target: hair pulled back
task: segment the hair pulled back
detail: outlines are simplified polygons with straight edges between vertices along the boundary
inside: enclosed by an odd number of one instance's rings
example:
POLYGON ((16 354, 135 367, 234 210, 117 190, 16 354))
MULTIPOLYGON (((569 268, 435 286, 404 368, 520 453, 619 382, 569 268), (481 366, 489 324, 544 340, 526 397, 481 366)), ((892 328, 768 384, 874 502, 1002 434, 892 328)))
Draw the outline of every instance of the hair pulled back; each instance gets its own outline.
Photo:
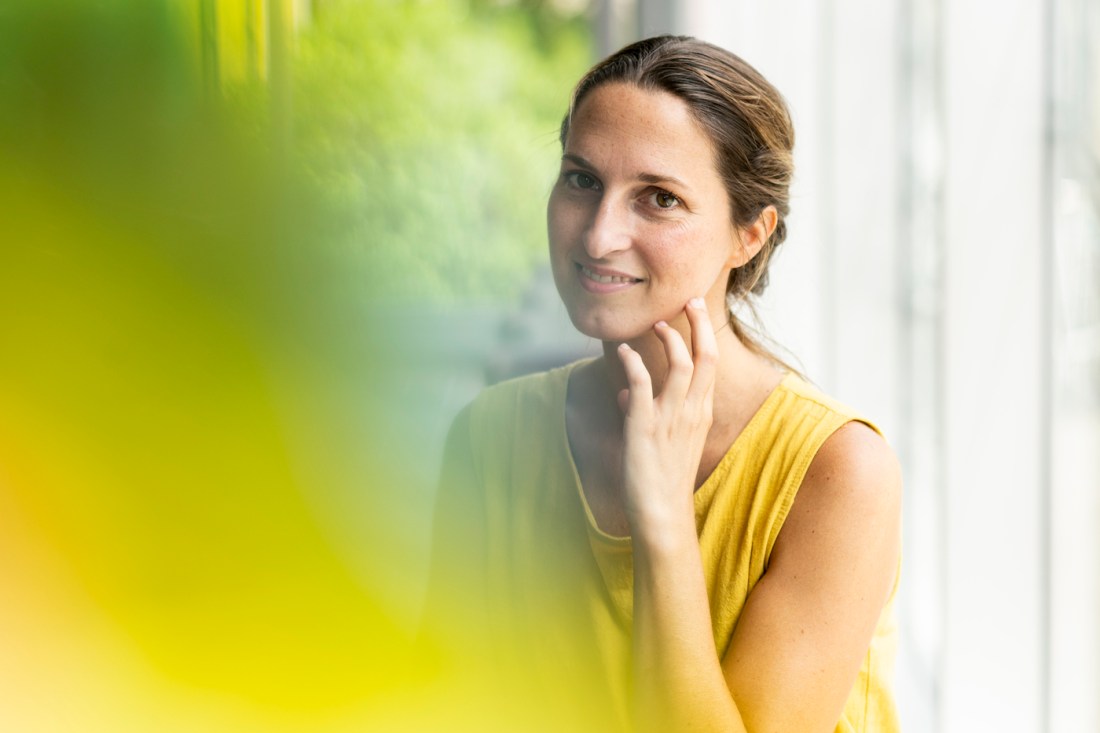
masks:
MULTIPOLYGON (((664 91, 682 99, 709 137, 715 151, 717 168, 728 193, 733 221, 739 228, 755 223, 767 206, 775 207, 778 225, 758 253, 746 264, 731 271, 726 294, 737 301, 762 293, 768 282, 768 267, 772 253, 786 238, 786 218, 789 212, 789 187, 792 176, 794 133, 788 109, 780 93, 753 67, 729 51, 691 37, 663 35, 632 43, 595 65, 575 86, 569 109, 561 124, 560 141, 564 148, 574 113, 587 94, 608 83, 631 83, 643 89, 664 91)), ((736 318, 730 319, 739 336, 760 351, 736 318)))

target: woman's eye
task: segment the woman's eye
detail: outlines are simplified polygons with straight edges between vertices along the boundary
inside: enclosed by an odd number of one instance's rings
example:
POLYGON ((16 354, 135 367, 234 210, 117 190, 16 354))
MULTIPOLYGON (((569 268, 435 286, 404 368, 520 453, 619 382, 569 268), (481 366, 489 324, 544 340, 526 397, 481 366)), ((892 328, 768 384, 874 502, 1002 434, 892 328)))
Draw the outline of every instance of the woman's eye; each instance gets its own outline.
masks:
POLYGON ((665 209, 670 209, 675 207, 680 204, 680 200, 675 195, 665 191, 659 191, 654 194, 654 202, 658 208, 665 209))
POLYGON ((565 173, 565 180, 573 188, 588 190, 598 188, 598 182, 592 175, 579 171, 565 173))

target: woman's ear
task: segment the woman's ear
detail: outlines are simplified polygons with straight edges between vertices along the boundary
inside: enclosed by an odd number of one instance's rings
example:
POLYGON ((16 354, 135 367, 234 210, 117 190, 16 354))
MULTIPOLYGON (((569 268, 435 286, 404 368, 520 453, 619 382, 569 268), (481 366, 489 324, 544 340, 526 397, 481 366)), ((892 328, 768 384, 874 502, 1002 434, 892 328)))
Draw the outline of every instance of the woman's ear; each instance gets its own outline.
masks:
POLYGON ((736 243, 728 263, 729 267, 733 269, 743 266, 751 260, 759 252, 775 230, 778 222, 778 216, 776 208, 772 205, 768 205, 761 212, 755 221, 746 227, 735 229, 736 243))

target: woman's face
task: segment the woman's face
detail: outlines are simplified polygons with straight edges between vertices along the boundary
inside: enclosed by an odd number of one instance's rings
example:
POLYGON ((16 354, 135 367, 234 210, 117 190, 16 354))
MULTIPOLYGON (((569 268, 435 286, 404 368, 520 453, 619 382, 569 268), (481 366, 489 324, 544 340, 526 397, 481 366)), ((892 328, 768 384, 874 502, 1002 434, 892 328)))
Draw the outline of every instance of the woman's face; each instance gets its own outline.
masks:
POLYGON ((628 341, 647 333, 659 319, 676 325, 689 298, 704 296, 713 320, 725 317, 725 288, 731 267, 742 262, 737 228, 733 225, 727 194, 716 167, 712 144, 683 101, 667 92, 644 90, 626 83, 610 83, 591 91, 575 110, 565 146, 559 178, 551 194, 547 212, 550 254, 556 285, 575 326, 584 334, 606 341, 628 341))

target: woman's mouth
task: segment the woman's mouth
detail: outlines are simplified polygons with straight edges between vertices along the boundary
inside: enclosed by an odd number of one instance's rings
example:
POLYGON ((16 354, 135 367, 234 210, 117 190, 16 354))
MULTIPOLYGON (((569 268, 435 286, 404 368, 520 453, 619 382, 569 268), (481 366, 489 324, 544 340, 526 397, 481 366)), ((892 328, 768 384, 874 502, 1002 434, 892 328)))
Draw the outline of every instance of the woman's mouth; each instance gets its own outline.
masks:
POLYGON ((627 290, 644 281, 643 280, 621 272, 602 268, 594 269, 574 262, 580 287, 584 290, 595 295, 605 295, 627 290))
POLYGON ((586 278, 594 282, 602 284, 630 284, 642 282, 641 279, 629 276, 616 274, 604 274, 598 273, 582 265, 578 264, 576 266, 581 274, 586 278))

